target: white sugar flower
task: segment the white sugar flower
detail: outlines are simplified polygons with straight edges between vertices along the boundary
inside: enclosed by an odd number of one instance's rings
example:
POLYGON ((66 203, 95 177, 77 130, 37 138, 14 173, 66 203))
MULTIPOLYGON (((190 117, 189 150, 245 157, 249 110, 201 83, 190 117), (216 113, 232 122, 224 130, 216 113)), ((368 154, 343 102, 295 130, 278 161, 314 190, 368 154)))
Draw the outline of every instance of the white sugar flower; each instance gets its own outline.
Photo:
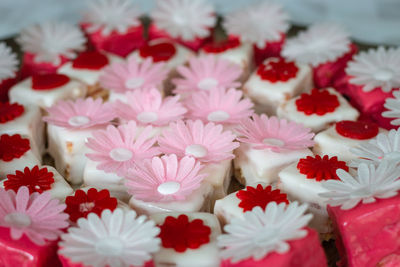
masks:
POLYGON ((392 125, 400 125, 400 91, 394 91, 393 94, 394 98, 387 98, 385 102, 384 107, 389 110, 384 112, 382 114, 383 117, 394 118, 391 122, 392 125))
POLYGON ((381 133, 367 143, 359 146, 355 148, 350 149, 351 153, 352 153, 360 158, 353 160, 350 164, 351 167, 355 167, 362 163, 371 163, 377 165, 383 160, 387 160, 396 163, 400 163, 400 129, 396 130, 392 129, 387 133, 381 133))
POLYGON ((87 218, 80 218, 77 223, 77 227, 73 227, 69 228, 68 233, 62 235, 60 245, 60 253, 75 263, 81 263, 86 266, 100 267, 113 266, 127 267, 132 265, 137 266, 141 266, 147 261, 151 259, 151 253, 158 251, 160 244, 160 239, 156 237, 160 231, 153 221, 147 221, 145 216, 136 217, 136 212, 132 210, 127 211, 118 208, 112 212, 109 210, 104 210, 100 217, 94 213, 90 213, 87 218))
POLYGON ((124 34, 130 27, 139 26, 140 22, 138 18, 141 14, 136 7, 132 5, 132 0, 93 0, 89 2, 87 13, 85 13, 84 20, 90 24, 90 25, 87 29, 88 32, 92 33, 102 29, 102 35, 106 36, 115 31, 124 34))
POLYGON ((322 183, 322 186, 330 192, 323 193, 318 194, 322 197, 328 198, 327 203, 332 206, 341 206, 341 209, 346 210, 353 208, 359 203, 371 203, 376 201, 376 198, 389 198, 397 195, 400 188, 400 167, 385 160, 380 163, 377 167, 373 164, 362 163, 358 166, 357 175, 353 176, 347 172, 341 169, 337 169, 337 174, 340 180, 330 180, 322 183))
POLYGON ((10 47, 9 47, 4 43, 0 43, 0 83, 4 80, 6 79, 15 77, 17 69, 18 63, 17 57, 16 56, 12 51, 10 47))
POLYGON ((376 88, 380 88, 385 92, 389 92, 394 88, 400 88, 400 48, 392 48, 386 49, 383 47, 379 47, 376 49, 371 49, 365 52, 362 52, 355 56, 353 60, 349 62, 345 72, 351 76, 350 82, 362 86, 365 92, 371 91, 376 88))
POLYGON ((296 202, 287 205, 284 203, 277 204, 276 202, 272 202, 267 205, 265 211, 259 207, 255 207, 252 211, 246 212, 243 219, 235 218, 230 224, 226 225, 224 229, 226 233, 218 237, 218 246, 222 248, 221 256, 224 258, 230 258, 232 262, 235 262, 252 257, 256 260, 262 259, 271 252, 286 253, 290 248, 288 241, 305 237, 307 232, 304 228, 312 218, 311 214, 304 215, 304 213, 308 207, 306 204, 300 205, 296 202))
POLYGON ((248 41, 257 45, 261 49, 263 49, 268 41, 279 41, 281 38, 281 34, 286 32, 289 28, 289 24, 288 22, 289 16, 283 9, 282 5, 275 3, 265 2, 257 5, 253 5, 241 10, 232 13, 225 16, 224 26, 230 34, 236 35, 241 37, 242 41, 248 41))
POLYGON ((202 0, 157 0, 155 10, 150 14, 157 27, 169 33, 173 38, 181 38, 184 40, 192 40, 198 37, 207 37, 209 34, 209 28, 214 27, 216 20, 215 12, 213 6, 202 0))
POLYGON ((295 37, 288 40, 284 46, 281 54, 287 59, 315 66, 329 61, 333 61, 340 57, 350 50, 349 46, 350 42, 349 38, 349 34, 337 25, 324 23, 326 24, 317 24, 310 26, 307 30, 300 33, 295 37))
POLYGON ((56 65, 60 64, 62 55, 67 58, 74 58, 76 55, 76 51, 82 51, 85 47, 84 45, 86 41, 83 34, 78 27, 63 23, 48 22, 40 24, 33 25, 23 30, 17 40, 22 47, 23 51, 31 53, 35 55, 35 62, 49 62, 56 65))

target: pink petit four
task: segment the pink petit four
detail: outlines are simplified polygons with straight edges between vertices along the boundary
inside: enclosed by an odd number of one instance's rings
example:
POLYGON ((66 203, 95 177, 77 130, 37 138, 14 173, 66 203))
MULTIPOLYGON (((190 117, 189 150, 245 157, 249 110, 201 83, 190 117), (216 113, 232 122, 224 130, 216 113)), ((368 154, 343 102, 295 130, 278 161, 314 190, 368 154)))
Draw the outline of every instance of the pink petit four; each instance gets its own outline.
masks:
POLYGON ((77 52, 84 50, 86 40, 83 34, 78 27, 63 23, 48 22, 40 24, 34 25, 28 27, 21 32, 18 41, 24 51, 23 64, 21 70, 22 79, 34 74, 45 73, 55 73, 60 66, 72 59, 75 58, 77 52))
POLYGON ((3 41, 0 45, 0 102, 4 102, 8 100, 8 92, 11 87, 16 83, 18 64, 18 62, 16 54, 12 52, 11 48, 6 45, 3 41))
POLYGON ((290 99, 299 95, 312 89, 312 77, 311 68, 307 65, 288 61, 282 58, 270 58, 267 59, 259 65, 255 72, 253 72, 243 87, 243 90, 247 96, 251 98, 255 104, 255 108, 258 113, 265 113, 269 115, 276 115, 277 107, 290 99))
POLYGON ((287 267, 287 266, 300 267, 322 267, 327 266, 324 252, 319 240, 316 232, 306 227, 313 215, 308 214, 304 214, 307 208, 305 204, 299 206, 296 201, 290 204, 271 202, 266 206, 265 211, 260 207, 256 207, 251 211, 244 213, 243 218, 236 218, 229 224, 224 227, 225 234, 218 237, 218 245, 222 250, 220 254, 223 259, 220 266, 235 266, 239 267, 262 266, 287 267))
POLYGON ((57 256, 57 243, 56 241, 64 228, 68 227, 67 219, 68 215, 62 212, 65 208, 65 204, 60 204, 58 200, 51 199, 50 194, 46 192, 42 194, 36 193, 30 194, 27 187, 20 187, 17 193, 11 190, 6 191, 0 187, 0 225, 0 262, 1 266, 24 266, 47 267, 60 266, 57 256))
POLYGON ((311 151, 307 148, 315 143, 311 140, 314 134, 310 133, 310 129, 304 127, 300 124, 273 117, 268 118, 264 113, 262 116, 253 115, 252 119, 243 120, 239 129, 237 130, 240 136, 238 139, 241 143, 239 148, 235 150, 234 169, 235 167, 235 176, 238 181, 244 185, 249 185, 259 183, 263 183, 270 184, 278 180, 278 172, 288 165, 303 157, 312 155, 311 151))
POLYGON ((213 214, 205 213, 179 213, 175 212, 167 213, 165 212, 152 215, 150 218, 156 222, 160 228, 161 249, 154 255, 154 262, 156 266, 196 266, 219 267, 220 261, 219 253, 217 245, 217 237, 221 232, 220 226, 218 220, 213 214))
POLYGON ((327 88, 325 89, 314 89, 309 93, 304 93, 297 97, 293 98, 282 104, 278 107, 277 112, 278 117, 285 118, 302 124, 306 127, 311 128, 314 132, 318 132, 327 128, 332 123, 343 120, 355 120, 359 117, 359 112, 349 104, 344 97, 332 88, 327 88))
POLYGON ((144 266, 149 267, 154 265, 150 262, 152 258, 152 254, 158 251, 160 246, 160 239, 156 237, 160 232, 160 230, 153 221, 149 220, 144 216, 137 216, 134 210, 125 210, 117 208, 112 212, 108 209, 103 211, 100 216, 94 213, 90 213, 86 218, 81 218, 77 221, 77 225, 68 229, 68 232, 61 236, 60 248, 58 252, 61 261, 64 267, 86 267, 91 266, 95 267, 112 266, 144 266))

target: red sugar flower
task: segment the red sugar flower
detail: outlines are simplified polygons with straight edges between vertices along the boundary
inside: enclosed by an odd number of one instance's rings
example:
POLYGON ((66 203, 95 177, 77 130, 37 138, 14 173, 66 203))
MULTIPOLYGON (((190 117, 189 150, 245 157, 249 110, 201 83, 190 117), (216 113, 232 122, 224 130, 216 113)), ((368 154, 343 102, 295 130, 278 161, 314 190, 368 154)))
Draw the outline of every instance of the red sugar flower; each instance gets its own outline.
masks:
POLYGON ((163 43, 151 44, 144 45, 146 46, 141 47, 139 52, 141 57, 145 58, 150 57, 152 58, 153 62, 156 62, 167 61, 175 55, 176 51, 176 49, 174 45, 170 43, 166 42, 163 43))
POLYGON ((238 38, 236 37, 229 37, 229 39, 223 41, 215 42, 210 42, 204 45, 203 50, 208 53, 221 53, 226 51, 230 49, 236 48, 236 47, 240 46, 240 42, 238 38))
POLYGON ((78 69, 99 70, 101 69, 109 63, 109 59, 103 54, 99 52, 95 51, 85 51, 87 52, 82 52, 72 63, 73 68, 78 69))
POLYGON ((279 189, 272 190, 272 186, 266 186, 265 188, 259 183, 256 188, 251 186, 247 186, 246 189, 238 191, 236 195, 241 201, 238 206, 243 209, 243 212, 250 211, 255 207, 260 207, 265 210, 266 207, 270 202, 283 203, 289 204, 286 194, 281 193, 279 189))
POLYGON ((4 102, 6 103, 0 102, 0 123, 5 123, 9 121, 11 121, 18 117, 22 115, 24 111, 24 107, 21 105, 17 103, 10 104, 9 102, 4 102))
POLYGON ((317 155, 315 157, 307 156, 306 158, 300 159, 297 165, 299 172, 307 176, 308 179, 314 179, 317 181, 328 180, 332 179, 339 180, 339 179, 336 173, 337 169, 342 169, 347 172, 349 169, 344 161, 338 161, 336 156, 329 158, 329 155, 324 155, 321 159, 321 156, 317 155))
POLYGON ((29 167, 25 167, 23 172, 18 170, 17 170, 15 174, 11 174, 7 175, 7 179, 4 183, 5 190, 14 190, 16 193, 21 186, 26 186, 29 190, 30 195, 35 192, 41 193, 47 190, 51 189, 51 186, 54 182, 54 174, 48 171, 46 167, 40 169, 37 165, 30 169, 29 167))
POLYGON ((161 230, 159 237, 161 238, 163 247, 168 248, 172 248, 178 252, 185 252, 187 248, 194 249, 198 249, 201 245, 209 243, 210 239, 211 230, 209 226, 204 225, 202 219, 196 219, 189 222, 189 219, 187 215, 181 215, 177 218, 171 216, 167 216, 163 224, 159 226, 161 230))
POLYGON ((109 190, 105 189, 98 191, 94 188, 90 188, 87 193, 82 190, 77 190, 74 196, 68 196, 65 202, 67 206, 65 213, 69 214, 70 221, 75 222, 80 218, 86 218, 89 213, 94 213, 101 217, 102 210, 108 209, 114 211, 117 207, 117 199, 110 196, 109 190))
POLYGON ((37 74, 33 76, 32 77, 32 89, 40 91, 43 90, 49 90, 53 89, 58 88, 66 84, 71 80, 68 76, 61 74, 54 73, 50 73, 48 74, 37 74))
POLYGON ((379 128, 376 124, 371 122, 353 121, 339 121, 341 122, 337 122, 335 127, 337 132, 341 135, 348 138, 362 140, 374 138, 378 134, 379 130, 379 128))
POLYGON ((298 73, 298 68, 294 62, 289 62, 284 59, 280 58, 272 59, 265 63, 260 65, 256 73, 261 77, 262 80, 267 80, 273 83, 280 82, 285 82, 292 78, 296 77, 297 71, 298 73))
POLYGON ((23 138, 18 134, 13 135, 11 136, 7 134, 3 134, 0 138, 0 159, 7 162, 11 161, 16 158, 19 158, 25 154, 30 148, 30 144, 29 139, 23 138))
POLYGON ((330 93, 326 90, 312 89, 311 94, 303 93, 296 101, 297 111, 301 111, 307 115, 317 114, 317 115, 321 116, 327 113, 334 112, 336 108, 340 105, 338 98, 336 95, 330 93))

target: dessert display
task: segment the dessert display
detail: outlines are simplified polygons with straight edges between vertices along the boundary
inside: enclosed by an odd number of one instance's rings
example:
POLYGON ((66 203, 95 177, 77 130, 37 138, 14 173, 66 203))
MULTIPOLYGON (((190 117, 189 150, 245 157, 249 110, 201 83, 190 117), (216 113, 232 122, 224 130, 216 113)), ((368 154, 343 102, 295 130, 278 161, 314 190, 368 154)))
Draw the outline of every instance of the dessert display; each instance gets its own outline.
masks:
POLYGON ((20 69, 17 54, 0 42, 0 266, 59 267, 151 267, 184 266, 205 267, 232 266, 315 267, 338 266, 394 267, 399 265, 400 185, 400 100, 399 86, 400 48, 380 47, 360 52, 346 31, 336 24, 323 22, 312 25, 295 36, 289 30, 289 16, 279 3, 259 2, 230 13, 219 15, 210 0, 158 0, 150 13, 143 17, 139 6, 127 0, 91 0, 76 26, 60 22, 46 22, 26 27, 16 39, 22 48, 20 69))

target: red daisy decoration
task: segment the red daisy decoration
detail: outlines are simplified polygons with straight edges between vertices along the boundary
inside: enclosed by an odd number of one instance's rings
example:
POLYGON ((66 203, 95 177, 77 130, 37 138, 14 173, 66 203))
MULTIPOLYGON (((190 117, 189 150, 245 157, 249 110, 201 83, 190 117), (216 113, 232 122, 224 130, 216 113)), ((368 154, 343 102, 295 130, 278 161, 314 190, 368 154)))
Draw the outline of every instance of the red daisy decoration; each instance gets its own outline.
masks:
POLYGON ((152 58, 153 62, 158 62, 167 61, 175 55, 176 51, 176 49, 174 45, 170 43, 166 42, 165 43, 161 43, 155 44, 152 45, 148 44, 140 48, 139 52, 141 57, 145 58, 150 57, 152 58))
POLYGON ((304 93, 296 101, 297 110, 309 115, 315 114, 321 116, 327 113, 334 112, 336 108, 340 105, 337 95, 332 94, 327 90, 323 90, 313 89, 310 94, 304 93))
POLYGON ((0 123, 5 123, 9 121, 11 121, 20 116, 24 113, 24 107, 21 105, 17 103, 10 104, 9 102, 0 102, 0 123))
POLYGON ((280 203, 285 202, 283 203, 289 204, 286 194, 281 193, 281 191, 277 189, 273 190, 271 186, 266 186, 265 188, 260 184, 258 184, 257 187, 247 186, 246 189, 238 191, 236 195, 241 201, 238 206, 243 209, 243 212, 250 211, 254 208, 258 206, 265 209, 269 202, 273 202, 280 203))
POLYGON ((181 215, 177 218, 171 216, 167 216, 163 224, 159 226, 161 230, 159 237, 161 238, 163 247, 168 248, 172 248, 178 252, 185 252, 187 248, 194 249, 198 249, 201 245, 209 243, 210 239, 211 230, 209 226, 204 225, 202 219, 196 219, 189 222, 189 219, 187 215, 181 215))
POLYGON ((305 174, 308 179, 314 179, 317 181, 327 180, 332 179, 339 180, 339 179, 336 173, 336 169, 342 169, 348 172, 349 168, 344 161, 339 161, 336 156, 329 158, 329 155, 324 155, 321 159, 321 156, 317 155, 315 157, 307 156, 306 158, 300 159, 297 165, 297 168, 301 174, 305 174))
POLYGON ((285 82, 292 78, 296 77, 297 71, 298 73, 298 68, 294 62, 289 62, 282 58, 274 59, 260 65, 256 73, 261 77, 262 80, 267 80, 273 83, 280 82, 285 82))
POLYGON ((99 52, 95 51, 85 51, 87 52, 82 52, 73 62, 72 64, 73 68, 78 69, 99 70, 106 66, 109 62, 108 58, 103 54, 99 52))
POLYGON ((203 46, 203 50, 208 53, 221 53, 226 51, 240 46, 240 42, 238 38, 236 37, 230 37, 226 40, 225 40, 217 42, 210 42, 206 44, 203 46))
POLYGON ((11 136, 7 134, 3 134, 0 138, 0 159, 7 162, 11 161, 16 158, 19 158, 25 154, 30 148, 30 144, 29 139, 23 138, 18 134, 13 135, 11 136))
POLYGON ((117 207, 117 199, 110 196, 109 190, 105 189, 98 191, 94 188, 90 188, 87 193, 82 190, 76 190, 74 196, 68 196, 65 202, 67 206, 65 211, 69 216, 70 221, 75 222, 80 218, 86 218, 89 213, 94 213, 101 217, 102 211, 108 209, 114 211, 117 207))
POLYGON ((51 189, 51 186, 54 182, 54 174, 48 171, 46 167, 40 169, 37 165, 30 169, 29 167, 25 167, 23 172, 17 170, 15 174, 11 174, 7 175, 7 179, 4 183, 5 190, 14 190, 16 193, 20 187, 24 186, 28 187, 29 191, 31 194, 35 192, 41 193, 47 190, 51 189))
POLYGON ((355 121, 341 121, 337 123, 335 127, 337 132, 341 135, 348 138, 362 140, 374 138, 378 133, 379 132, 379 128, 376 124, 371 122, 355 121))

